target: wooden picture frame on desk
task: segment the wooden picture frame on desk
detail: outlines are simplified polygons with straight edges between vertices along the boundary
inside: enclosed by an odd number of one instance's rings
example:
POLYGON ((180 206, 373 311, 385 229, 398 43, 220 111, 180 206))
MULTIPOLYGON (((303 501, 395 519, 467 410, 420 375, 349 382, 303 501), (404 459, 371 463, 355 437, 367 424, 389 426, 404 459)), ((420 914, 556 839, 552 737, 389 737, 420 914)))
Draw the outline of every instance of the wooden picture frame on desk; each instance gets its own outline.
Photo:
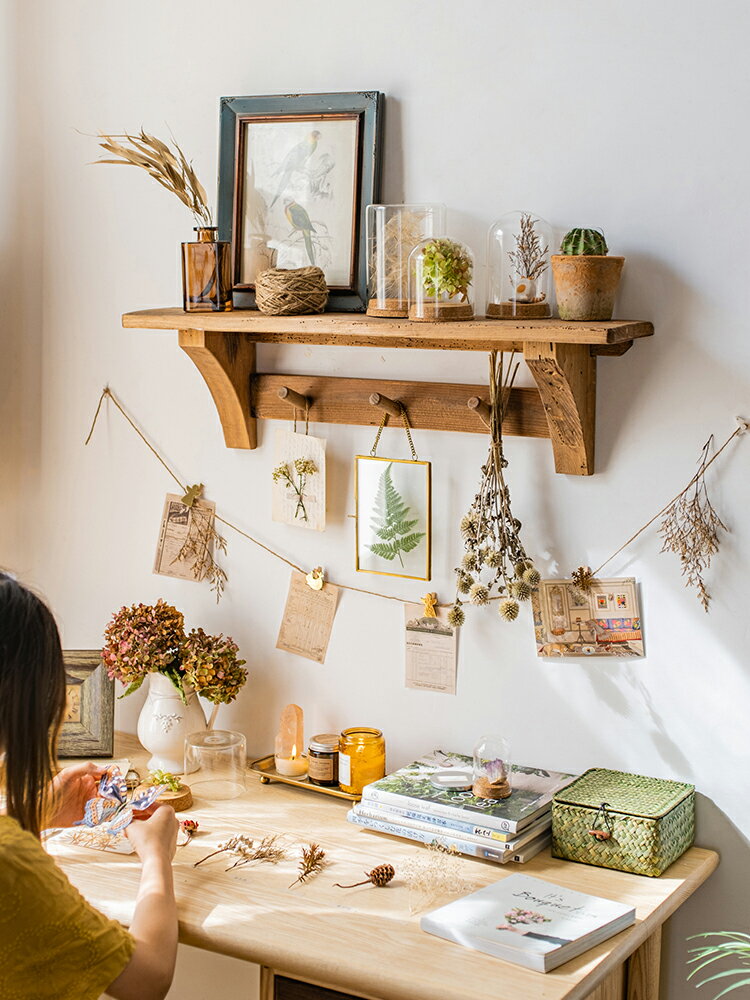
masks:
POLYGON ((66 675, 66 710, 58 741, 57 754, 58 758, 101 757, 112 757, 114 744, 114 680, 109 679, 99 650, 68 650, 63 652, 66 675))
POLYGON ((219 238, 232 243, 233 305, 240 309, 256 309, 254 277, 261 270, 275 266, 285 269, 320 265, 329 283, 329 309, 347 312, 364 312, 366 304, 365 208, 380 199, 383 94, 377 92, 221 98, 218 203, 219 238))

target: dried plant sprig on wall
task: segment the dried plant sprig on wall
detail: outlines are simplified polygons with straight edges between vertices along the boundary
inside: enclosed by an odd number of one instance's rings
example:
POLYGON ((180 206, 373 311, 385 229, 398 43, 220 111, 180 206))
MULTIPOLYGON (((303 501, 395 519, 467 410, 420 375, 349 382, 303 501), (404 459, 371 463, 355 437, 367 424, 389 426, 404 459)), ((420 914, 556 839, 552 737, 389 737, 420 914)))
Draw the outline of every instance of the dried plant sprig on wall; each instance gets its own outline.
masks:
POLYGON ((328 863, 325 851, 316 843, 311 843, 303 847, 298 866, 299 876, 288 886, 291 888, 298 883, 303 883, 321 872, 328 863))
POLYGON ((710 565, 712 556, 718 552, 720 542, 719 530, 728 530, 717 514, 709 498, 705 481, 705 472, 707 467, 709 451, 713 440, 712 435, 702 448, 698 471, 691 482, 667 510, 659 530, 663 540, 661 552, 671 551, 679 557, 683 574, 686 578, 686 586, 696 588, 698 598, 705 611, 709 610, 710 597, 703 579, 703 573, 710 565))
POLYGON ((162 186, 171 192, 190 210, 198 226, 212 226, 212 215, 208 206, 206 192, 177 142, 173 140, 172 147, 142 130, 136 135, 98 133, 101 148, 118 158, 112 159, 98 159, 96 163, 134 166, 143 169, 162 186))
POLYGON ((228 577, 226 573, 216 561, 215 552, 227 553, 227 544, 225 538, 216 531, 213 512, 203 510, 196 503, 191 509, 190 526, 184 543, 176 557, 178 561, 192 562, 194 578, 198 581, 207 580, 215 593, 217 604, 222 597, 228 577))
POLYGON ((448 616, 451 626, 457 627, 464 623, 465 615, 461 606, 467 602, 481 607, 496 599, 500 599, 499 614, 505 621, 514 621, 518 616, 521 602, 528 600, 539 585, 540 574, 528 557, 520 537, 521 521, 512 513, 510 493, 503 474, 508 464, 503 452, 502 425, 518 366, 513 364, 513 354, 506 367, 503 353, 491 352, 490 357, 490 449, 484 465, 479 489, 470 508, 459 524, 465 550, 461 565, 456 567, 457 585, 456 601, 448 616), (468 595, 468 601, 462 600, 460 595, 468 595))
POLYGON ((549 245, 542 247, 540 238, 535 227, 537 221, 528 213, 523 213, 520 219, 520 233, 515 236, 516 246, 513 251, 509 251, 508 255, 514 274, 509 275, 510 282, 514 286, 516 276, 535 280, 549 267, 549 245))

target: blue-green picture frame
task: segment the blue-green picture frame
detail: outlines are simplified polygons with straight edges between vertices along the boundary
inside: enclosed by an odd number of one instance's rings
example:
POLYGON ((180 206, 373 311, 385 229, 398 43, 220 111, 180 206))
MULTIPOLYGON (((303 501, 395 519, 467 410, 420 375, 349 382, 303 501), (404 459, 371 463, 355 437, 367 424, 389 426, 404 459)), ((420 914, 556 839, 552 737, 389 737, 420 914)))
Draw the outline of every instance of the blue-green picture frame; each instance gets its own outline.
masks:
MULTIPOLYGON (((221 98, 218 186, 218 216, 219 238, 232 242, 233 302, 235 308, 256 308, 254 284, 243 277, 241 263, 244 242, 243 227, 246 216, 244 204, 244 180, 248 172, 245 135, 254 122, 295 123, 346 119, 355 123, 356 141, 354 186, 355 198, 352 212, 351 241, 351 264, 348 278, 335 285, 329 285, 329 311, 364 312, 367 304, 367 278, 365 232, 366 205, 380 202, 384 95, 378 91, 344 93, 221 98)), ((306 245, 310 233, 303 233, 306 245)))

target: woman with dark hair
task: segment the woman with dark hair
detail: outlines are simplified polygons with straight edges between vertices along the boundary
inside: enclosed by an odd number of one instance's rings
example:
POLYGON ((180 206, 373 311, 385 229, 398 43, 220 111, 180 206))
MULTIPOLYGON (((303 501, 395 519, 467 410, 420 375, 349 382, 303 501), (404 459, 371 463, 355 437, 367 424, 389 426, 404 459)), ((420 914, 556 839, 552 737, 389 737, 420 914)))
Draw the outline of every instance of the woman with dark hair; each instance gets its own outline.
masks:
POLYGON ((179 826, 173 809, 157 806, 127 828, 127 834, 142 861, 141 881, 130 931, 99 913, 86 902, 40 845, 40 830, 50 827, 69 826, 82 817, 85 801, 94 795, 102 770, 91 764, 74 766, 56 774, 55 747, 65 708, 65 674, 58 630, 47 605, 8 575, 0 573, 0 790, 5 796, 5 813, 0 818, 0 1000, 95 1000, 103 991, 116 1000, 163 1000, 172 982, 177 945, 177 921, 171 865, 179 826))

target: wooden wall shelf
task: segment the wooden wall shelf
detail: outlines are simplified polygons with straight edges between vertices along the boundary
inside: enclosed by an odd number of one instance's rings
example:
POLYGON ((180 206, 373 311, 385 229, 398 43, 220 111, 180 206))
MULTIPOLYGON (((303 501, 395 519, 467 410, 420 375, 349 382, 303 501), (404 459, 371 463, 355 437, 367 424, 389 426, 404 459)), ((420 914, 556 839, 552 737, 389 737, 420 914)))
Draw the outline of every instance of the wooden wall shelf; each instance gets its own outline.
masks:
POLYGON ((413 324, 408 321, 373 318, 358 314, 327 313, 315 316, 269 317, 254 311, 233 311, 222 313, 186 313, 177 307, 127 313, 121 318, 124 328, 178 331, 178 343, 197 365, 215 401, 228 447, 256 448, 256 418, 284 419, 292 413, 289 401, 279 398, 278 389, 286 388, 310 399, 309 419, 320 423, 379 424, 382 411, 369 404, 369 395, 377 392, 406 406, 413 428, 487 432, 478 412, 467 407, 469 397, 487 398, 487 386, 325 377, 257 374, 255 343, 273 343, 438 350, 517 351, 524 356, 538 389, 514 388, 505 428, 508 434, 551 438, 556 472, 577 475, 593 474, 596 391, 596 357, 623 355, 636 339, 653 335, 650 322, 617 320, 591 323, 567 323, 557 319, 518 321, 480 319, 458 323, 413 324))

